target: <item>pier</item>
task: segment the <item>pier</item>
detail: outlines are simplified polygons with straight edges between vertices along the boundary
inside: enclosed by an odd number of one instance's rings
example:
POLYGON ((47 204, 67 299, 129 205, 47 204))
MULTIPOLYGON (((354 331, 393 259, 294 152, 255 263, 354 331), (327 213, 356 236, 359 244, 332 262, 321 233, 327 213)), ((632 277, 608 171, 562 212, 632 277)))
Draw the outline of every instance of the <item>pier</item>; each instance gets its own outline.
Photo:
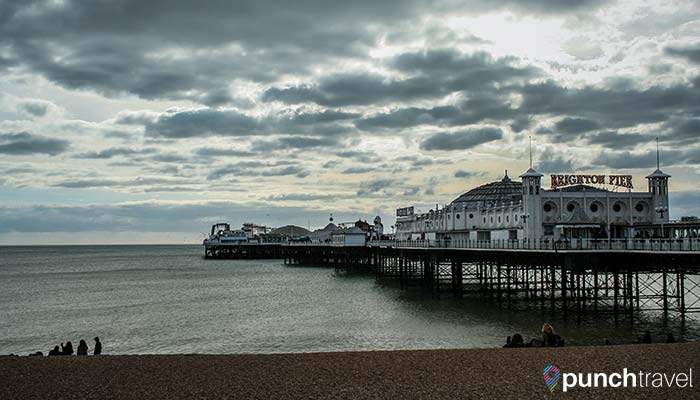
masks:
POLYGON ((657 312, 663 319, 678 318, 684 322, 688 314, 700 312, 700 239, 646 240, 530 242, 526 241, 370 241, 364 246, 341 246, 330 244, 277 243, 252 243, 224 246, 206 246, 205 257, 212 258, 282 259, 286 265, 312 265, 346 271, 372 273, 378 281, 395 282, 403 289, 414 287, 429 291, 436 296, 484 296, 507 308, 540 309, 560 312, 578 319, 587 313, 607 313, 615 320, 643 311, 657 312))

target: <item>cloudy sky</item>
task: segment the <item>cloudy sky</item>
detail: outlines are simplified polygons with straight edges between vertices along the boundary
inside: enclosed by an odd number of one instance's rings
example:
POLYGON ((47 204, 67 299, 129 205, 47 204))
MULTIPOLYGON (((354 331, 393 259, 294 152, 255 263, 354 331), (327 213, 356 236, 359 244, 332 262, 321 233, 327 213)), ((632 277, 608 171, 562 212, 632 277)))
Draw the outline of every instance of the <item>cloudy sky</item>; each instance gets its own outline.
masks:
POLYGON ((413 205, 424 210, 450 201, 467 189, 500 178, 506 168, 513 177, 527 169, 527 137, 533 136, 535 167, 543 173, 565 172, 632 173, 637 190, 645 190, 644 176, 655 169, 654 137, 659 137, 663 170, 671 175, 671 217, 700 213, 700 1, 529 0, 339 1, 329 0, 141 1, 1 0, 0 5, 0 243, 60 243, 199 242, 213 221, 322 226, 332 211, 339 221, 382 215, 390 227, 395 207, 413 205))

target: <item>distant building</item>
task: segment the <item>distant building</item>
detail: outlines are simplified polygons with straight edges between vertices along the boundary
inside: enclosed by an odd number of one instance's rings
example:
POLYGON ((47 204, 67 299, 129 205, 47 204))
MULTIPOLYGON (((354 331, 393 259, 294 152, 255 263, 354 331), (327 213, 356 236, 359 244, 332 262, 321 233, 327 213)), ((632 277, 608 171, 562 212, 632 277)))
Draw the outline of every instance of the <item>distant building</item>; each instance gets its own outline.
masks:
POLYGON ((252 239, 260 237, 261 235, 269 233, 272 229, 265 226, 252 223, 244 223, 241 229, 245 232, 248 239, 252 239))
POLYGON ((331 242, 331 238, 332 234, 338 227, 332 223, 327 224, 324 228, 313 231, 308 236, 312 242, 317 243, 326 243, 331 242))
POLYGON ((351 227, 353 228, 340 228, 335 230, 332 234, 332 244, 339 246, 365 246, 366 243, 367 233, 362 230, 356 226, 351 227))

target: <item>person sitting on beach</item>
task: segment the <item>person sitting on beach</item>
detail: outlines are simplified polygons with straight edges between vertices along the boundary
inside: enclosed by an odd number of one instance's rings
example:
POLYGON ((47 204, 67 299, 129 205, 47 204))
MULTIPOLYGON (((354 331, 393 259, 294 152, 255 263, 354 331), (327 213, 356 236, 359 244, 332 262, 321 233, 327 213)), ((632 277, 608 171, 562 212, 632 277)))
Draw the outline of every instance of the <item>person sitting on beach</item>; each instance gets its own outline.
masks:
POLYGON ((71 341, 68 341, 65 346, 61 342, 61 355, 73 355, 74 352, 73 347, 71 341))
POLYGON ((641 342, 645 344, 649 344, 652 343, 651 335, 650 331, 646 330, 644 335, 641 341, 641 342))
POLYGON ((96 355, 100 355, 102 351, 102 345, 98 336, 94 338, 95 343, 94 352, 93 354, 96 355))
POLYGON ((52 349, 54 350, 50 350, 48 354, 50 356, 56 356, 61 355, 61 353, 58 345, 57 345, 52 349))
POLYGON ((670 331, 667 335, 667 343, 675 343, 676 341, 674 336, 670 331))
POLYGON ((77 354, 78 356, 85 355, 85 356, 88 355, 88 347, 85 341, 86 340, 81 339, 79 343, 79 345, 77 349, 77 354))
POLYGON ((510 336, 507 337, 507 341, 505 345, 502 347, 511 348, 516 348, 525 347, 523 337, 519 333, 515 333, 512 337, 510 336))
POLYGON ((559 342, 558 337, 555 332, 553 327, 548 323, 544 323, 542 330, 543 338, 542 343, 542 347, 557 347, 559 342))

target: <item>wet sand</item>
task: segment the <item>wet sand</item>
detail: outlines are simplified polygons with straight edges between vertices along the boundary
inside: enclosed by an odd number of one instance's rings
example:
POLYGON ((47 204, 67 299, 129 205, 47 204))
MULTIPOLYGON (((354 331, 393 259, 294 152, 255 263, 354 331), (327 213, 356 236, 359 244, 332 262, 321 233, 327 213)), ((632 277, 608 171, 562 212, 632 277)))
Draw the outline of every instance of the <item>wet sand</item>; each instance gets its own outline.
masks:
POLYGON ((252 355, 148 355, 69 357, 0 357, 0 399, 257 399, 306 399, 310 398, 359 399, 410 399, 515 398, 519 399, 566 398, 615 398, 700 399, 700 343, 680 344, 665 344, 554 348, 391 351, 252 355), (556 364, 565 372, 621 372, 624 367, 633 372, 686 372, 693 367, 693 388, 678 389, 630 388, 575 388, 563 394, 560 385, 551 395, 543 382, 542 369, 549 364, 556 364))

